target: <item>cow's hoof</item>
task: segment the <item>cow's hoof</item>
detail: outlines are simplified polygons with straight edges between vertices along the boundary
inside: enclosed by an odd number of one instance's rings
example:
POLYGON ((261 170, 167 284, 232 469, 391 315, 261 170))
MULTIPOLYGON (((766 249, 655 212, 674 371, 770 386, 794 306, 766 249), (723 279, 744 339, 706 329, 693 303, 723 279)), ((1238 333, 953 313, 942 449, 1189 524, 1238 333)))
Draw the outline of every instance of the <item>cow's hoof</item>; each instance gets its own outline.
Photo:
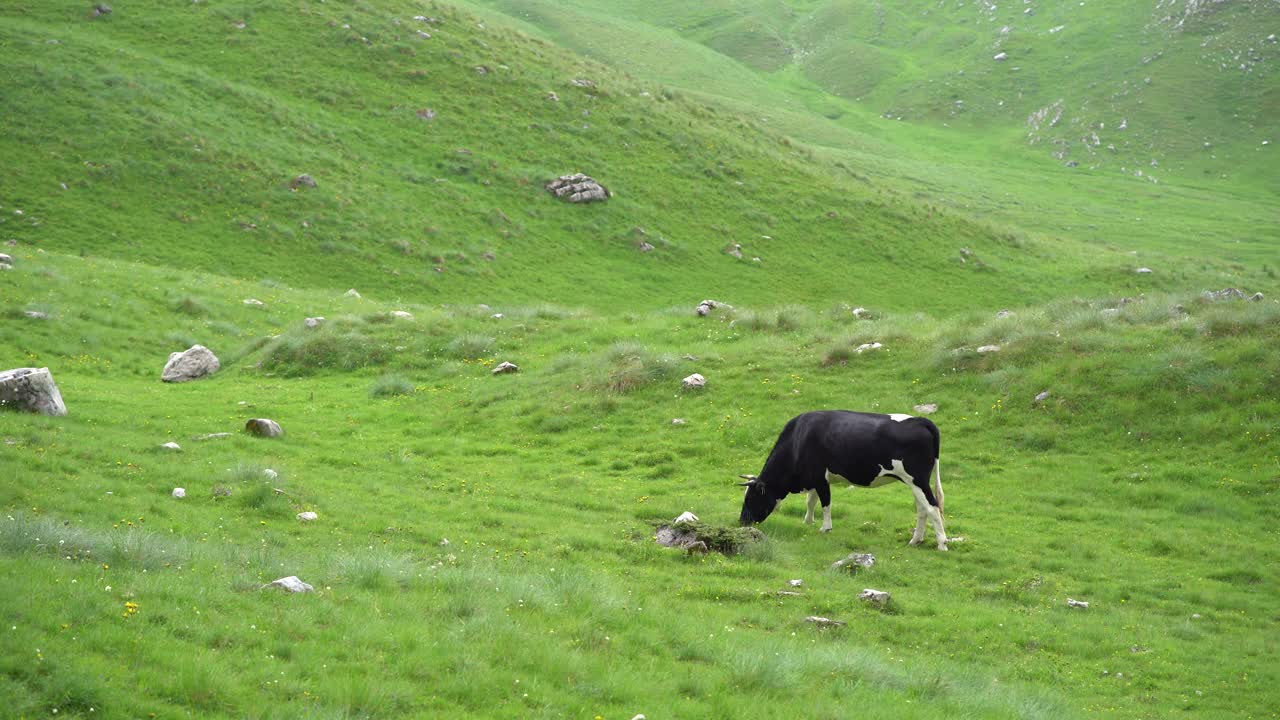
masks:
POLYGON ((830 532, 832 528, 830 527, 823 527, 819 529, 819 532, 826 533, 830 532))
POLYGON ((909 545, 913 546, 917 546, 918 545, 922 542, 922 538, 913 538, 909 541, 909 545))
POLYGON ((947 546, 945 545, 939 545, 938 548, 939 551, 947 551, 949 550, 947 546))

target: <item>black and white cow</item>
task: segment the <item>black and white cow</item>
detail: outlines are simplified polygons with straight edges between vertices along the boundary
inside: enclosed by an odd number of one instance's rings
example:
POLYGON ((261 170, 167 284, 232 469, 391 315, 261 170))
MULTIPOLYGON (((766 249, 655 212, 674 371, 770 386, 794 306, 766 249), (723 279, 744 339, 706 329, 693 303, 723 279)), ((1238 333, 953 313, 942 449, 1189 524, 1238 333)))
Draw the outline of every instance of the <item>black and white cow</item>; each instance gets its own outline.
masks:
POLYGON ((790 420, 781 432, 759 476, 741 476, 748 479, 740 519, 743 525, 763 522, 788 494, 809 492, 805 523, 813 523, 815 505, 820 499, 823 511, 822 532, 831 530, 831 481, 844 480, 854 486, 872 488, 899 481, 910 487, 916 502, 917 523, 909 544, 916 545, 924 539, 927 523, 932 521, 939 550, 947 550, 943 521, 943 498, 939 462, 940 434, 935 424, 927 419, 901 414, 885 414, 832 410, 804 413, 790 420), (931 486, 930 477, 937 467, 936 480, 931 486))

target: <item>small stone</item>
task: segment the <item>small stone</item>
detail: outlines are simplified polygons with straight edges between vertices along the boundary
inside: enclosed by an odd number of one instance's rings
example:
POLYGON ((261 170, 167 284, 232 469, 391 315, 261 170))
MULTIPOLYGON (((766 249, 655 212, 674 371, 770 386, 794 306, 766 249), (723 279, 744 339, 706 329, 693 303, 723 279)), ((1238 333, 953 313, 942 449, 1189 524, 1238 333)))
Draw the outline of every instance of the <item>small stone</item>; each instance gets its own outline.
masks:
POLYGON ((186 497, 186 490, 181 487, 175 487, 171 492, 172 497, 176 498, 181 499, 186 497))
POLYGON ((265 589, 278 588, 293 593, 313 592, 314 588, 313 586, 302 581, 297 576, 288 576, 276 580, 261 587, 261 589, 265 589))
POLYGON ((980 354, 984 354, 993 352, 997 352, 1001 350, 1001 347, 997 345, 985 345, 977 348, 976 352, 980 354))
POLYGON ((1007 61, 1008 57, 1007 53, 1003 52, 1000 52, 993 57, 993 60, 1000 62, 1007 61))
POLYGON ((491 319, 500 320, 504 318, 506 316, 502 313, 494 313, 491 317, 491 319))
POLYGON ((1138 274, 1149 274, 1153 273, 1153 270, 1147 267, 1141 267, 1134 270, 1138 274))
POLYGON ((448 538, 442 538, 438 545, 442 547, 447 547, 451 545, 451 544, 448 538))
POLYGON ((243 304, 252 306, 265 307, 265 303, 259 300, 252 298, 247 299, 243 300, 243 304))
POLYGON ((317 513, 311 511, 299 512, 296 517, 299 521, 308 522, 314 521, 318 519, 317 513))
POLYGON ((643 241, 637 246, 639 251, 645 253, 653 251, 656 247, 646 241, 643 241))
POLYGON ((890 593, 867 588, 863 590, 858 597, 863 600, 879 606, 883 606, 889 603, 890 599, 890 593))
POLYGON ((99 17, 111 14, 113 9, 109 5, 103 4, 96 4, 92 9, 91 13, 92 17, 99 17))
POLYGON ((545 185, 545 189, 557 197, 573 203, 585 203, 602 200, 606 200, 612 196, 610 192, 593 178, 581 173, 577 173, 559 177, 545 185))
POLYGON ((28 318, 31 319, 43 320, 48 319, 48 315, 44 312, 27 310, 29 311, 23 311, 23 315, 28 318))
POLYGON ((262 474, 269 480, 274 480, 278 479, 278 472, 273 469, 269 468, 264 468, 262 474))
POLYGON ((693 512, 685 511, 676 518, 673 522, 673 524, 689 523, 694 523, 699 522, 699 518, 693 512))
POLYGON ((1037 404, 1043 402, 1049 398, 1051 394, 1050 391, 1046 390, 1041 392, 1035 396, 1034 400, 1037 404))
POLYGON ((878 342, 874 342, 870 343, 865 343, 855 348, 855 353, 861 354, 868 351, 877 350, 883 348, 883 344, 878 342))
POLYGON ((255 418, 247 421, 245 427, 246 432, 259 437, 272 438, 280 437, 284 434, 282 428, 276 421, 263 418, 255 418))
POLYGON ((818 625, 820 627, 837 627, 844 626, 845 622, 830 619, 825 617, 817 616, 807 616, 804 621, 818 625))
POLYGON ((921 415, 930 415, 938 410, 938 403, 925 403, 913 406, 913 411, 921 415))
POLYGON ((709 548, 706 542, 701 540, 697 540, 686 545, 686 554, 690 555, 701 554, 706 554, 709 552, 709 548))
POLYGON ((325 319, 324 317, 309 317, 304 319, 304 324, 306 328, 313 329, 319 328, 323 323, 325 319))
POLYGON ((297 176, 290 182, 290 187, 295 190, 301 187, 314 188, 318 186, 314 178, 308 174, 303 173, 297 176))
POLYGON ((1089 602, 1083 601, 1078 601, 1067 597, 1067 606, 1072 608, 1089 609, 1089 602))
POLYGON ((700 389, 706 386, 706 380, 701 374, 695 373, 682 379, 682 388, 687 390, 690 389, 700 389))
POLYGON ((170 441, 165 443, 160 446, 162 448, 170 451, 181 452, 182 450, 178 443, 170 441))
POLYGON ((1009 310, 1005 309, 997 312, 995 317, 999 319, 1004 319, 1012 316, 1014 314, 1009 310))
POLYGON ((14 261, 13 260, 12 256, 4 253, 0 253, 0 264, 12 265, 14 261))
POLYGON ((801 587, 804 583, 802 579, 793 579, 788 581, 788 586, 793 587, 801 587))
POLYGON ((343 296, 347 297, 359 299, 361 296, 359 292, 353 288, 345 292, 343 296))
POLYGON ((838 570, 847 569, 851 572, 856 572, 859 568, 868 569, 874 566, 876 560, 875 556, 869 553, 852 553, 845 558, 832 563, 829 570, 838 570))
POLYGON ((804 595, 799 592, 784 590, 780 590, 775 593, 776 595, 786 597, 801 597, 804 595))
POLYGON ((411 320, 415 318, 413 315, 406 311, 399 310, 393 311, 389 314, 394 318, 411 320))
POLYGON ((494 367, 491 373, 495 375, 500 374, 515 373, 519 371, 519 367, 513 363, 505 361, 494 367))
POLYGON ((671 422, 672 425, 683 425, 687 424, 687 420, 683 418, 674 418, 671 422))
POLYGON ((857 307, 851 311, 853 316, 858 319, 862 319, 870 316, 870 311, 864 307, 857 307))
POLYGON ((1262 292, 1258 292, 1248 298, 1249 301, 1254 302, 1258 302, 1263 300, 1264 296, 1262 292))

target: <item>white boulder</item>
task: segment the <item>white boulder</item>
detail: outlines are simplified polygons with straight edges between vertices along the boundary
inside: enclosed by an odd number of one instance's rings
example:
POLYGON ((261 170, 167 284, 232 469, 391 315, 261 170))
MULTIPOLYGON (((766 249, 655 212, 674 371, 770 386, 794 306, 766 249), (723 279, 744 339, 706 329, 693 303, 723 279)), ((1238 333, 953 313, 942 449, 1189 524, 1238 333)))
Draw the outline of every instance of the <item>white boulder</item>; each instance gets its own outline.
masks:
POLYGON ((162 381, 171 383, 184 382, 197 379, 216 372, 220 369, 220 362, 214 353, 204 346, 197 344, 185 351, 172 353, 162 371, 162 381))

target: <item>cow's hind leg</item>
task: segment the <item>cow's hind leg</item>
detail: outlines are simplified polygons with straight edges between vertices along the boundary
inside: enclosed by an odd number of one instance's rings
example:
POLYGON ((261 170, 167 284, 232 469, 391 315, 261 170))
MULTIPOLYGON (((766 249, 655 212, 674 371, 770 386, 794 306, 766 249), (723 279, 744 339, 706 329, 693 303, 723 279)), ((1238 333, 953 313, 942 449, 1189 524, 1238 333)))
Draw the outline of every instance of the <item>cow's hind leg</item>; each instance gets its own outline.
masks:
POLYGON ((920 516, 921 508, 933 526, 936 536, 938 549, 944 551, 948 550, 946 543, 947 539, 945 532, 940 504, 930 485, 930 476, 933 470, 932 463, 926 465, 910 468, 918 472, 908 482, 915 496, 917 505, 917 529, 912 538, 915 542, 917 535, 922 542, 925 529, 924 524, 920 516))
POLYGON ((909 544, 914 546, 920 544, 923 540, 926 531, 928 514, 926 505, 920 501, 922 493, 913 493, 916 509, 917 523, 910 540, 909 544))

